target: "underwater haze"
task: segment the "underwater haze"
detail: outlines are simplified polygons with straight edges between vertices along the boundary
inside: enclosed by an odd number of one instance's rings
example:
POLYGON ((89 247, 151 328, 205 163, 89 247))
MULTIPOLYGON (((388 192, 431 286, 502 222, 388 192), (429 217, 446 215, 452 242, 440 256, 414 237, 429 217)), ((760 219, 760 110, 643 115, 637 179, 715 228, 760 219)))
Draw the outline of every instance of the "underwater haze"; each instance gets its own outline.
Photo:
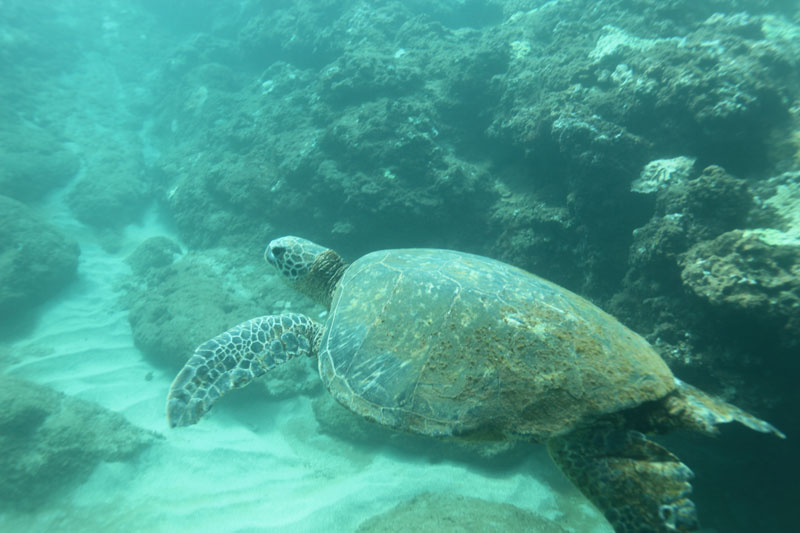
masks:
MULTIPOLYGON (((449 249, 490 257, 536 274, 586 298, 647 340, 674 375, 775 425, 786 440, 729 423, 716 439, 684 430, 651 437, 690 467, 699 528, 676 530, 727 533, 796 531, 800 494, 800 145, 800 4, 795 0, 0 0, 0 532, 459 532, 474 531, 611 533, 613 523, 556 466, 538 439, 442 439, 390 429, 349 412, 327 390, 313 353, 278 365, 248 387, 225 396, 196 424, 171 429, 164 411, 171 385, 198 345, 253 317, 299 313, 323 325, 338 310, 294 290, 264 258, 268 242, 295 234, 330 248, 350 263, 372 251, 405 248, 449 249)), ((457 348, 458 335, 441 328, 457 345, 444 355, 456 370, 436 374, 459 382, 475 354, 457 348)), ((385 335, 414 337, 422 323, 410 309, 385 335)), ((545 404, 556 427, 572 415, 545 404)), ((486 336, 487 353, 505 357, 491 336, 486 336)), ((608 365, 614 372, 631 354, 617 354, 608 365)), ((378 299, 384 287, 358 289, 378 299)), ((533 317, 511 314, 514 328, 533 317)), ((429 277, 428 294, 442 279, 429 277)), ((634 386, 619 391, 620 405, 634 386)))

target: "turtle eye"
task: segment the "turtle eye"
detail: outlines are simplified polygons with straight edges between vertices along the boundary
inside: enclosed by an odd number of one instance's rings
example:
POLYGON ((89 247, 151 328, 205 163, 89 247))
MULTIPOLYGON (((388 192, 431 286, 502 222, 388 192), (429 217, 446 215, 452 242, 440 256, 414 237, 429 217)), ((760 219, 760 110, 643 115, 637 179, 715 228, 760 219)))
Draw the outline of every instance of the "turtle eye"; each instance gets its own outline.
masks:
POLYGON ((286 248, 282 246, 271 246, 266 249, 265 258, 268 262, 276 267, 280 268, 280 264, 283 263, 283 258, 286 252, 286 248))

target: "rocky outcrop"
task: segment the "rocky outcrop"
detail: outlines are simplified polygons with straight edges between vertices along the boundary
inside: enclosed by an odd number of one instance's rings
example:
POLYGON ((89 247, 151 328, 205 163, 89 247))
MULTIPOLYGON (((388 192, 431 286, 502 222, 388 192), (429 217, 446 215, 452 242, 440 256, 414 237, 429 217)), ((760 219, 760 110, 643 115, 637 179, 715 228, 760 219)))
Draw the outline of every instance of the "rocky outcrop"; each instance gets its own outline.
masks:
POLYGON ((140 157, 135 151, 125 147, 112 145, 107 147, 105 151, 98 150, 93 152, 85 173, 77 182, 67 197, 67 202, 76 217, 83 222, 100 230, 118 230, 131 223, 136 221, 150 201, 150 188, 140 157))
POLYGON ((23 202, 37 201, 48 193, 64 185, 75 176, 79 167, 78 157, 64 146, 53 134, 38 126, 29 124, 22 125, 13 117, 2 116, 4 125, 0 128, 0 194, 11 197, 23 202))
POLYGON ((774 321, 787 335, 796 339, 800 338, 800 244, 782 244, 770 243, 757 231, 744 231, 738 230, 725 233, 714 239, 696 244, 680 258, 682 280, 697 296, 713 305, 731 312, 742 313, 757 321, 774 321))
POLYGON ((0 375, 0 455, 4 458, 0 462, 0 507, 27 510, 39 508, 87 478, 100 462, 115 462, 132 461, 142 451, 158 439, 158 435, 133 426, 120 414, 108 411, 88 402, 67 396, 43 386, 13 377, 0 375))
MULTIPOLYGON (((357 529, 357 533, 388 533, 399 530, 423 532, 448 531, 458 532, 490 530, 507 531, 535 531, 541 533, 564 533, 568 530, 558 523, 532 512, 508 504, 492 502, 472 497, 445 494, 423 493, 363 522, 357 529)), ((563 517, 559 520, 574 525, 574 516, 563 517)))
MULTIPOLYGON (((300 297, 277 280, 257 252, 253 258, 220 250, 188 253, 179 257, 177 244, 163 236, 145 240, 127 259, 135 274, 127 285, 126 304, 130 307, 129 320, 136 346, 156 365, 174 372, 181 368, 199 344, 248 319, 269 314, 279 314, 289 310, 317 315, 320 311, 311 302, 300 297)), ((322 386, 313 360, 294 360, 271 371, 254 386, 273 398, 318 392, 322 386)))
POLYGON ((67 237, 25 205, 6 197, 0 196, 0 319, 9 320, 11 316, 19 317, 55 295, 75 278, 80 250, 77 243, 67 237))

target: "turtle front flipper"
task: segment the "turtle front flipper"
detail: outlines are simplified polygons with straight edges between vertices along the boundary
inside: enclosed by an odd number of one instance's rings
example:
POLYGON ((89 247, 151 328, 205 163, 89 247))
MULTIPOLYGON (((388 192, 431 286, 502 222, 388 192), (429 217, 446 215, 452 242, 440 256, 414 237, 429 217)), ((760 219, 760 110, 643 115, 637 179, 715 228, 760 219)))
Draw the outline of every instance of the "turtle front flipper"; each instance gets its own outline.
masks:
POLYGON ((232 389, 241 388, 277 365, 297 356, 314 354, 316 338, 322 326, 305 316, 298 314, 283 314, 258 317, 240 324, 200 345, 173 381, 167 399, 166 414, 170 427, 191 425, 197 422, 219 398, 232 389))
POLYGON ((670 452, 637 431, 599 428, 575 432, 548 440, 548 452, 565 474, 604 515, 617 533, 652 532, 656 533, 696 531, 699 527, 694 503, 689 498, 692 488, 689 481, 693 476, 692 471, 670 452))

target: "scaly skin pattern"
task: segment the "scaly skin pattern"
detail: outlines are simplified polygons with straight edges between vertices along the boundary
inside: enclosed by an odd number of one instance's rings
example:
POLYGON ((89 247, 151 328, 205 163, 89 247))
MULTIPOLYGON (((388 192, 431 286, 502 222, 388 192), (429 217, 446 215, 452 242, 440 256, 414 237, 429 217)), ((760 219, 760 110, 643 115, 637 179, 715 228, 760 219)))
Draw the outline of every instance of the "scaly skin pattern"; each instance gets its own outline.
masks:
POLYGON ((283 314, 258 317, 247 321, 201 344, 174 380, 169 392, 167 402, 167 417, 170 427, 184 426, 196 423, 222 395, 233 389, 242 388, 277 365, 295 357, 313 355, 316 338, 321 328, 319 324, 302 314, 283 314))
POLYGON ((287 236, 270 241, 264 255, 265 260, 274 266, 281 274, 287 283, 296 290, 308 296, 330 310, 332 297, 348 265, 336 252, 301 238, 292 236, 287 236))
POLYGON ((554 438, 547 442, 550 455, 565 474, 604 514, 617 533, 631 533, 648 532, 659 533, 696 531, 699 526, 694 503, 690 500, 692 471, 674 455, 639 432, 611 427, 575 431, 563 437, 554 438))

